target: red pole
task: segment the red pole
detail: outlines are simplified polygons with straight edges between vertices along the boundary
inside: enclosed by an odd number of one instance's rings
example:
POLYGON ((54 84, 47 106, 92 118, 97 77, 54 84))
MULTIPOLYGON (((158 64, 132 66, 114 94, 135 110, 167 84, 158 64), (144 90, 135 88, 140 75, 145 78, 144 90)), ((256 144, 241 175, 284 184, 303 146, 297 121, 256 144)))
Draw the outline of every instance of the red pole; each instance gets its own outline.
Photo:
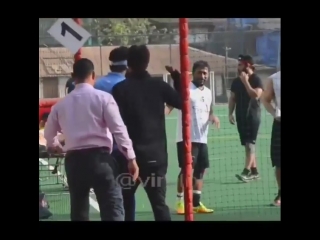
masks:
MULTIPOLYGON (((81 59, 81 56, 82 52, 81 47, 76 54, 74 56, 74 60, 75 62, 81 59)), ((73 18, 73 19, 77 24, 81 26, 82 24, 82 22, 80 18, 73 18)))
POLYGON ((190 85, 189 76, 189 59, 188 52, 189 48, 188 39, 188 22, 187 18, 179 18, 180 44, 180 57, 181 77, 182 99, 183 97, 182 114, 183 138, 184 145, 185 159, 185 168, 183 173, 184 181, 185 220, 186 221, 193 221, 193 187, 192 178, 193 180, 192 171, 192 166, 191 143, 191 131, 190 124, 191 120, 190 105, 190 98, 189 83, 190 85))

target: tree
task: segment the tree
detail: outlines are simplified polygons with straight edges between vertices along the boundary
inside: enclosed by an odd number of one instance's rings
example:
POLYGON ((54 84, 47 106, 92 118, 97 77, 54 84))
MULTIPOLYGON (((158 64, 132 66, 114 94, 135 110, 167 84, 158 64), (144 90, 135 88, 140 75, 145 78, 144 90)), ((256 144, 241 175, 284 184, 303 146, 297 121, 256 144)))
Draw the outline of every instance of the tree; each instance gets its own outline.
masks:
POLYGON ((93 18, 89 26, 90 30, 97 38, 98 44, 105 45, 115 45, 148 44, 148 39, 147 35, 151 33, 155 29, 146 18, 121 18, 117 19, 109 18, 93 18))
POLYGON ((151 24, 148 18, 94 18, 84 22, 84 25, 92 34, 96 44, 101 45, 125 45, 142 44, 161 43, 163 44, 168 43, 172 43, 172 36, 170 36, 170 32, 173 32, 166 29, 168 28, 158 29, 155 26, 151 24))

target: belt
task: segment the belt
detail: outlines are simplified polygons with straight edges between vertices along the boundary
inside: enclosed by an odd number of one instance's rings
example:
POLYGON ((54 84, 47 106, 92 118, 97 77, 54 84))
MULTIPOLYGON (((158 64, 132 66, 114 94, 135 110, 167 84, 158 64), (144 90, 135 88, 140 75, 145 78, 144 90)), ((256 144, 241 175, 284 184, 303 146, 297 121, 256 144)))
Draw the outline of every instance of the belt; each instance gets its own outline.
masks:
POLYGON ((87 153, 100 151, 103 152, 111 153, 110 148, 108 147, 92 147, 90 148, 76 149, 67 151, 67 154, 80 153, 87 153))

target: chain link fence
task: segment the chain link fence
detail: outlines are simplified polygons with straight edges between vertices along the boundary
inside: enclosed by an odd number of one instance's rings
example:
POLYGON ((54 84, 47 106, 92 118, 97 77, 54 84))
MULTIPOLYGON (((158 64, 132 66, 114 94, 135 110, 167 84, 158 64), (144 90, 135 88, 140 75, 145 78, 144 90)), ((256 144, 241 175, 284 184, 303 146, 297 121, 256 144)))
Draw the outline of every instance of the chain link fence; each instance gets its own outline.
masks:
MULTIPOLYGON (((254 57, 257 66, 257 70, 262 74, 263 78, 274 72, 276 68, 280 63, 279 59, 280 47, 280 29, 269 30, 259 29, 254 29, 250 26, 243 29, 234 28, 224 29, 218 29, 212 32, 201 32, 190 29, 189 45, 190 67, 195 61, 204 60, 210 64, 211 69, 214 73, 214 79, 216 95, 216 102, 221 103, 226 102, 228 89, 232 79, 236 76, 237 56, 240 54, 248 54, 254 57)), ((101 76, 108 73, 109 69, 109 64, 108 57, 111 50, 120 45, 147 44, 150 50, 151 56, 150 64, 148 69, 150 73, 156 77, 162 76, 165 81, 167 73, 164 68, 165 65, 171 65, 179 69, 180 65, 179 61, 179 37, 178 33, 168 33, 164 34, 115 35, 102 36, 93 35, 82 49, 82 56, 90 59, 94 62, 97 75, 101 76), (98 44, 102 38, 105 45, 98 44)), ((64 97, 64 84, 70 76, 73 62, 73 55, 58 43, 51 36, 39 36, 39 98, 64 97)))
MULTIPOLYGON (((207 61, 210 66, 210 81, 206 84, 214 93, 214 100, 217 105, 216 112, 220 118, 222 128, 218 133, 211 131, 208 142, 213 167, 206 174, 206 187, 204 191, 203 200, 208 204, 218 208, 220 215, 226 217, 224 211, 234 211, 230 215, 230 220, 259 220, 257 216, 261 216, 262 220, 271 219, 278 219, 278 210, 267 210, 261 207, 271 200, 275 191, 275 182, 270 164, 264 159, 269 158, 269 147, 272 119, 263 111, 258 144, 258 158, 262 161, 260 165, 264 184, 250 188, 254 193, 250 193, 247 198, 242 193, 248 193, 248 189, 237 185, 232 185, 234 179, 229 178, 229 173, 239 171, 243 164, 239 160, 244 154, 238 143, 238 136, 235 128, 228 123, 227 103, 231 81, 237 76, 238 54, 247 54, 252 56, 256 63, 256 72, 263 81, 269 76, 276 72, 276 68, 280 66, 280 20, 275 21, 271 19, 264 19, 263 23, 256 24, 240 23, 235 20, 226 21, 225 25, 209 29, 198 23, 189 23, 189 46, 190 70, 194 62, 201 60, 207 61), (251 216, 247 215, 249 210, 251 216)), ((173 82, 165 69, 165 65, 170 65, 180 70, 179 34, 177 33, 178 23, 171 23, 171 28, 176 29, 168 33, 144 34, 129 34, 101 36, 87 28, 93 35, 82 49, 82 57, 87 58, 93 61, 97 77, 102 76, 109 72, 109 53, 116 47, 120 45, 147 44, 150 51, 150 61, 148 70, 154 78, 160 78, 169 83, 173 82)), ((39 29, 39 98, 59 98, 65 96, 65 85, 72 71, 73 55, 52 38, 44 34, 41 35, 39 29)), ((174 144, 176 125, 176 113, 172 113, 167 119, 168 141, 170 145, 174 144)), ((168 201, 174 201, 175 191, 174 187, 178 170, 175 169, 174 177, 168 176, 168 201)), ((58 200, 61 212, 68 212, 68 198, 64 195, 58 200)), ((176 158, 176 151, 169 147, 169 158, 176 158)), ((56 179, 51 182, 60 186, 62 181, 56 179)), ((174 167, 170 166, 169 173, 174 167)))

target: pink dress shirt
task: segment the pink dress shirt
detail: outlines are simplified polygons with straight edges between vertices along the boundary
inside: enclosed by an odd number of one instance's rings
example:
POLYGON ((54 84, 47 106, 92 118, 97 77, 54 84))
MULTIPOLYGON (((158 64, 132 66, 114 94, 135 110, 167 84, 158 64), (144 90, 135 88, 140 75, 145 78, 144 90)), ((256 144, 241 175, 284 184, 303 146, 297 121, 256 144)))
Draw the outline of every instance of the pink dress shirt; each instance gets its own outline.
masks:
POLYGON ((119 147, 119 150, 129 159, 135 159, 135 154, 132 146, 132 142, 119 112, 118 106, 111 94, 95 89, 89 84, 84 83, 82 84, 77 84, 75 89, 69 94, 54 105, 52 108, 45 127, 44 134, 48 147, 54 146, 54 138, 57 134, 57 132, 63 132, 65 140, 64 151, 81 149, 97 147, 108 147, 112 151, 113 143, 112 133, 119 147))

